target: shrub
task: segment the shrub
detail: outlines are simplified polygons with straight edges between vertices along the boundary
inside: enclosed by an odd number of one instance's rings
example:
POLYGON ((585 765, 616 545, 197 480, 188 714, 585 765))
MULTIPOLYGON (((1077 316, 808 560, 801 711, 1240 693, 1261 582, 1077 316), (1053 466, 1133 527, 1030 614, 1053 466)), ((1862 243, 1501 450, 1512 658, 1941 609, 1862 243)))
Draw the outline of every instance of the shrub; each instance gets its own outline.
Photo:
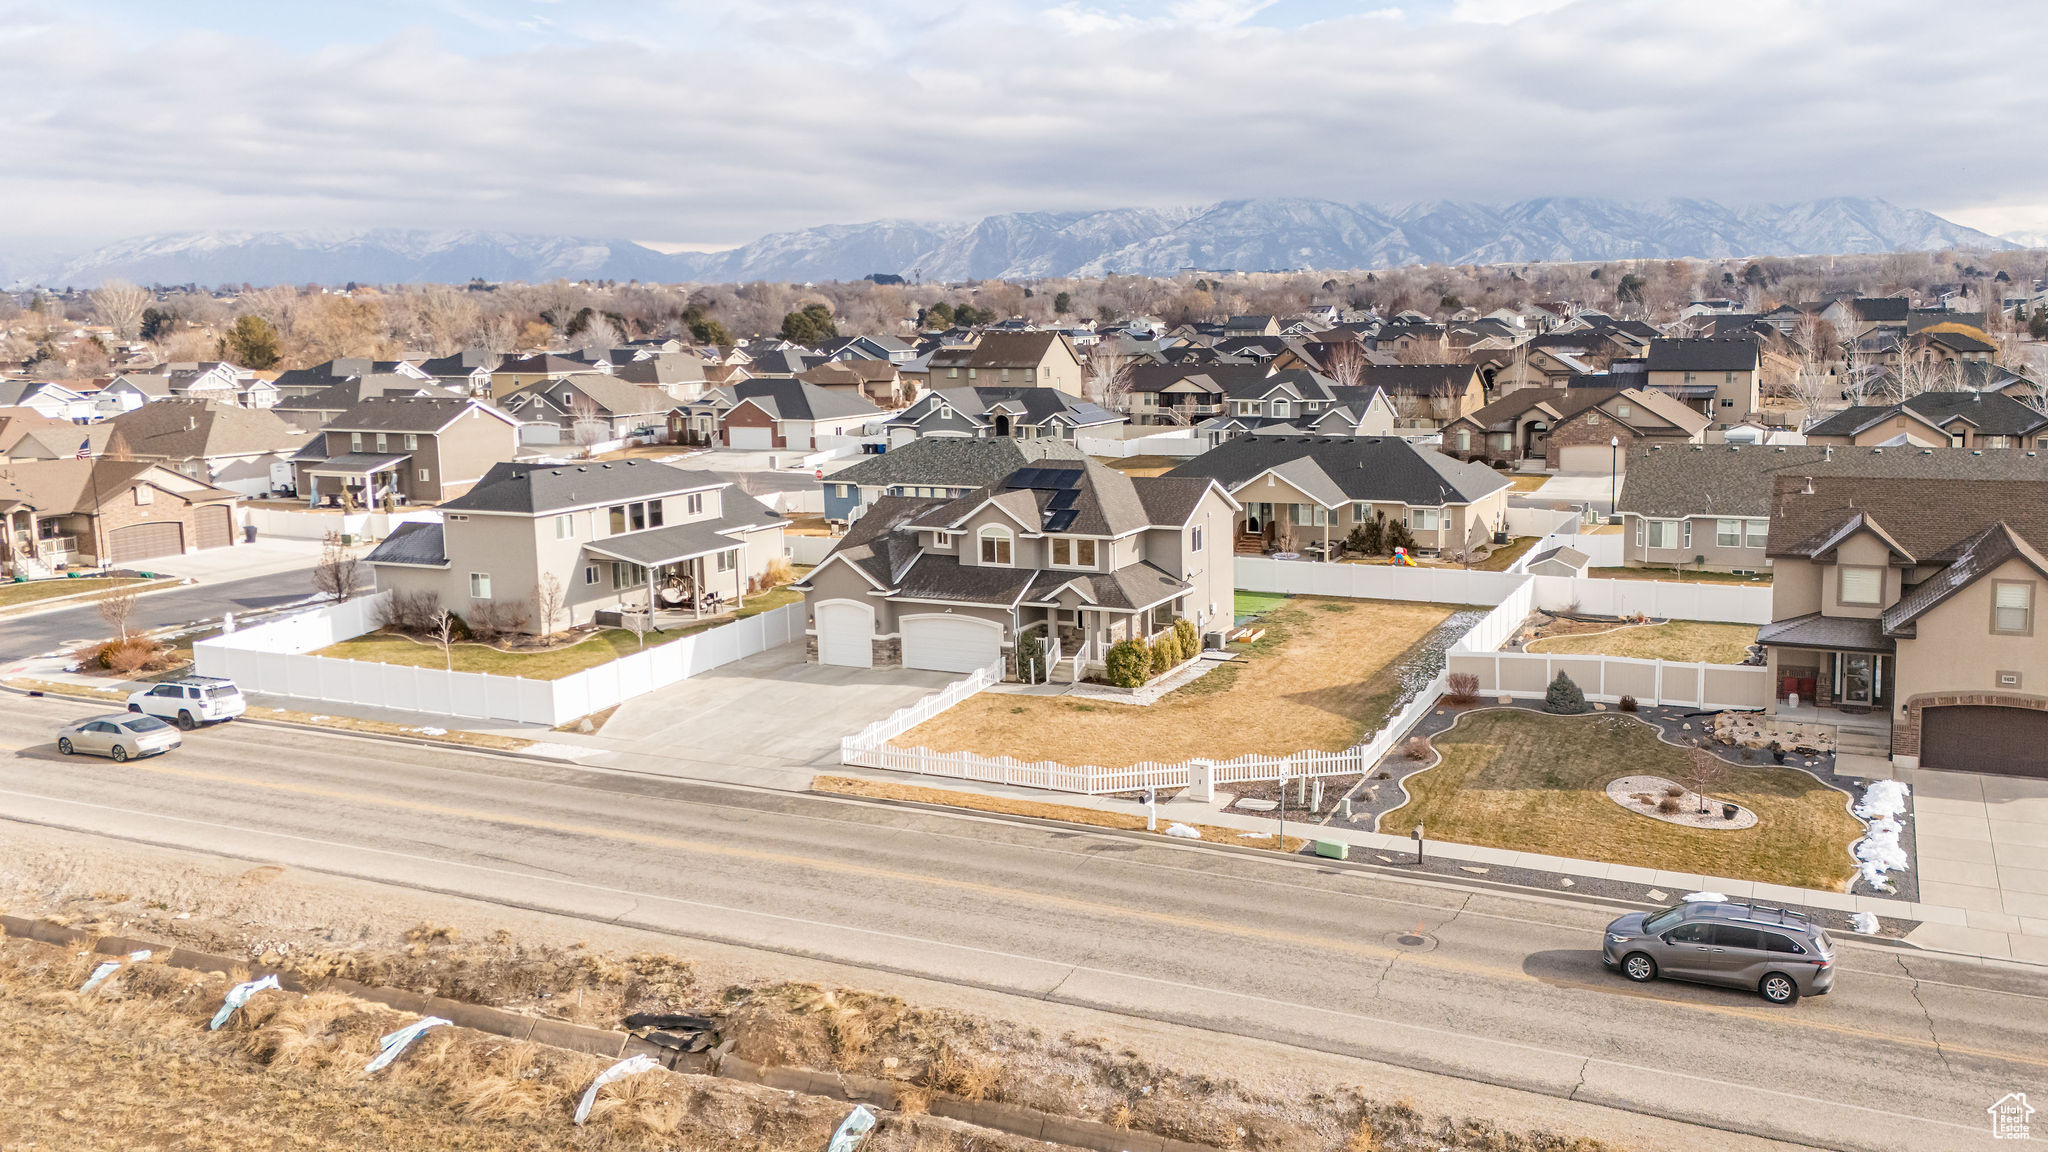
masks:
POLYGON ((1618 707, 1620 711, 1630 713, 1638 712, 1638 701, 1631 695, 1623 695, 1618 702, 1618 707))
POLYGON ((1394 520, 1389 523, 1384 531, 1384 550, 1390 553, 1397 548, 1413 551, 1417 548, 1415 539, 1404 520, 1394 520))
POLYGON ((1403 755, 1408 759, 1416 761, 1423 761, 1429 759, 1434 753, 1433 744, 1429 737, 1420 735, 1409 738, 1403 745, 1403 755))
POLYGON ((1174 633, 1180 643, 1182 660, 1190 659, 1200 654, 1202 649, 1202 641, 1194 622, 1182 616, 1174 622, 1174 633))
POLYGON ((1684 790, 1676 784, 1668 785, 1663 789, 1663 795, 1675 799, 1683 796, 1684 790))
POLYGON ((1591 710, 1582 691, 1566 673, 1560 671, 1547 688, 1543 707, 1546 712, 1563 715, 1582 714, 1591 710))
POLYGON ((375 618, 380 627, 402 633, 423 635, 434 630, 441 607, 437 594, 428 590, 392 591, 377 607, 375 618))
POLYGON ((1178 638, 1171 632, 1165 632, 1149 648, 1149 675, 1155 677, 1164 674, 1180 662, 1178 638))
POLYGON ((1668 815, 1676 814, 1680 807, 1678 799, 1667 796, 1660 799, 1656 806, 1658 812, 1668 815))
POLYGON ((1024 683, 1040 683, 1044 681, 1046 673, 1043 644, 1037 632, 1025 632, 1019 636, 1016 649, 1017 676, 1024 683))
POLYGON ((169 650, 155 640, 141 636, 131 636, 127 638, 109 641, 99 647, 91 660, 100 667, 126 676, 149 670, 157 670, 169 666, 169 650))
POLYGON ((523 605, 513 601, 488 600, 475 602, 466 623, 473 638, 485 644, 493 644, 509 635, 527 631, 528 617, 523 605))
POLYGON ((1479 683, 1477 675, 1467 673, 1454 673, 1447 677, 1446 700, 1453 705, 1468 705, 1475 702, 1478 695, 1479 683))
POLYGON ((1104 657, 1106 678, 1113 685, 1126 688, 1136 688, 1142 686, 1148 678, 1150 663, 1150 653, 1142 640, 1127 639, 1111 647, 1104 657))
POLYGON ((778 556, 772 558, 765 564, 759 579, 762 588, 774 588, 790 582, 796 576, 791 562, 785 557, 778 556))

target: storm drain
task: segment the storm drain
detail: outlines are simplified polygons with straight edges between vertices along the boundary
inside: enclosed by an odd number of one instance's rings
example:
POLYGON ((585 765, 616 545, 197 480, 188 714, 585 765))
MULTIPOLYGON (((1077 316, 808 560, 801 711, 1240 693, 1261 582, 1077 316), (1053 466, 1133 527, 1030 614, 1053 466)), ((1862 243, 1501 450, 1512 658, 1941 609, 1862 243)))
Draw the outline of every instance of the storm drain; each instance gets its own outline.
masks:
POLYGON ((1392 934, 1388 939, 1394 944, 1404 949, 1415 951, 1433 951, 1438 945, 1438 939, 1433 936, 1418 929, 1410 931, 1392 934))

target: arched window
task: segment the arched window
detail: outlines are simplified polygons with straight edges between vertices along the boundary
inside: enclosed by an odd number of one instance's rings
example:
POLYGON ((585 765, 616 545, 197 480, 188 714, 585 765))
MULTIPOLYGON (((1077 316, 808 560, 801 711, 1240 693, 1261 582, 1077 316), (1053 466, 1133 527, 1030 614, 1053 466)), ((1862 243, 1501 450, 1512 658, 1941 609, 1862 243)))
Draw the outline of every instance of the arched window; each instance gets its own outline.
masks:
POLYGON ((1285 398, 1275 398, 1272 402, 1272 412, 1275 417, 1288 417, 1290 413, 1290 404, 1285 398))
POLYGON ((990 525, 982 528, 979 533, 981 563, 989 565, 1008 566, 1012 564, 1012 533, 1001 525, 990 525))

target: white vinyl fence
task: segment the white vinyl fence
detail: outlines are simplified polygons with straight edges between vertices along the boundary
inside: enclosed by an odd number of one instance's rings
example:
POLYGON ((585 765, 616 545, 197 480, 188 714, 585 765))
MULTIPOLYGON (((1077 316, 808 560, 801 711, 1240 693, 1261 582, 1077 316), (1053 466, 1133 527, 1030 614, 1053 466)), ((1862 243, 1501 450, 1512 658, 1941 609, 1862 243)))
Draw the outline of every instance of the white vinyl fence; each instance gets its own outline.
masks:
POLYGON ((412 509, 395 513, 298 510, 243 505, 240 510, 241 524, 255 526, 259 537, 275 537, 289 539, 321 540, 330 532, 338 532, 360 539, 383 539, 399 524, 411 522, 440 523, 442 516, 438 509, 412 509))
POLYGON ((801 565, 815 565, 821 562, 831 550, 843 538, 790 533, 784 536, 785 551, 792 562, 801 565))
POLYGON ((234 632, 194 645, 197 673, 232 678, 244 691, 333 704, 349 704, 458 718, 557 726, 717 667, 802 639, 806 625, 805 605, 794 604, 647 648, 560 679, 542 680, 322 657, 310 653, 377 628, 377 610, 385 592, 234 632))
POLYGON ((1654 618, 1761 624, 1770 621, 1771 592, 1768 586, 1536 576, 1513 572, 1489 572, 1444 568, 1407 568, 1388 565, 1332 564, 1241 556, 1235 562, 1236 585, 1240 590, 1488 606, 1500 604, 1525 583, 1534 581, 1534 608, 1557 611, 1577 603, 1579 612, 1619 616, 1640 613, 1654 618))

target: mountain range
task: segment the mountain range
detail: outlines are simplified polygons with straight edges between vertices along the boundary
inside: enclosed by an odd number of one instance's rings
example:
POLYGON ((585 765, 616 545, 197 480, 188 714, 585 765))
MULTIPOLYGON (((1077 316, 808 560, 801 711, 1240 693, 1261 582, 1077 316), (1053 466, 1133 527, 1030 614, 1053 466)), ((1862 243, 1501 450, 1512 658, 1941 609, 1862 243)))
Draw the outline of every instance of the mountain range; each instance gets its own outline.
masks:
POLYGON ((578 279, 666 281, 843 281, 881 272, 937 280, 1172 274, 1189 270, 1226 271, 1370 269, 1425 263, 1468 264, 1665 258, 1721 258, 2018 247, 2013 242, 1877 198, 1837 198, 1737 207, 1692 198, 1639 203, 1593 198, 1546 198, 1501 205, 1438 201, 1396 207, 1296 198, 1231 200, 1200 207, 1061 213, 1007 213, 960 224, 885 220, 772 234, 728 251, 666 253, 633 241, 491 232, 393 229, 182 233, 135 238, 67 257, 21 261, 0 269, 9 283, 85 287, 113 277, 155 284, 395 283, 578 279))

